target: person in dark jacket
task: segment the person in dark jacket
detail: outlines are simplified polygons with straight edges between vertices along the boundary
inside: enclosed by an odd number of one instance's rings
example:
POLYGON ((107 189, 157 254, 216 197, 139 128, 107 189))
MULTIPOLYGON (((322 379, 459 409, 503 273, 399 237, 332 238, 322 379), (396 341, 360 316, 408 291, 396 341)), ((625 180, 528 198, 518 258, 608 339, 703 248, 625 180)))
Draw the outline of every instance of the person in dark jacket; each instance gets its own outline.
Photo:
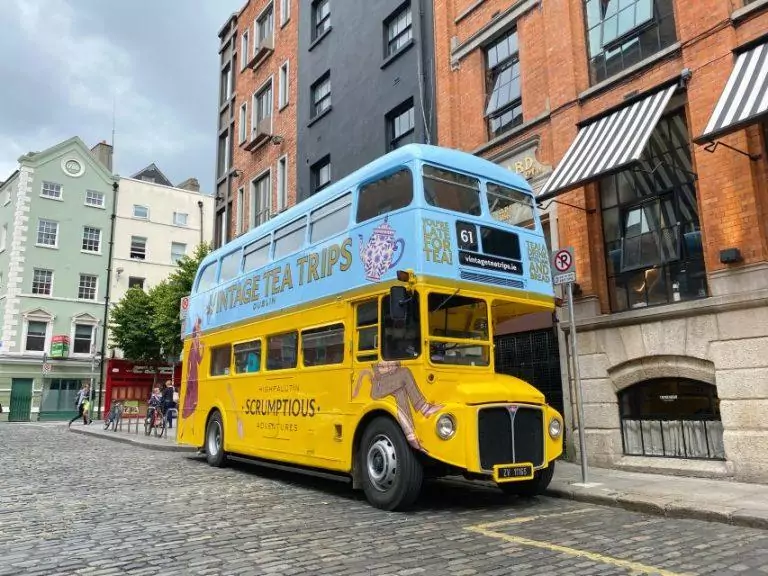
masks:
POLYGON ((175 407, 174 396, 175 390, 172 381, 168 380, 165 384, 165 387, 162 393, 162 409, 168 424, 168 428, 172 428, 172 413, 169 412, 170 409, 175 407))

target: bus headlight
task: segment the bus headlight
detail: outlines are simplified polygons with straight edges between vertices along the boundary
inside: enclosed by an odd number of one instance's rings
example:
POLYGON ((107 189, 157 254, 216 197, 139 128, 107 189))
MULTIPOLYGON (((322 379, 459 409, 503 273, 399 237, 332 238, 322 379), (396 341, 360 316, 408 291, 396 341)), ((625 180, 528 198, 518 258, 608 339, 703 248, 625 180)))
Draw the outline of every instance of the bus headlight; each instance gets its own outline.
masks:
POLYGON ((550 420, 549 427, 549 434, 552 439, 557 439, 561 435, 562 429, 562 425, 559 419, 554 417, 550 420))
POLYGON ((451 438, 455 435, 456 427, 456 421, 452 414, 444 414, 438 418, 436 425, 436 432, 439 437, 444 440, 447 440, 451 438))

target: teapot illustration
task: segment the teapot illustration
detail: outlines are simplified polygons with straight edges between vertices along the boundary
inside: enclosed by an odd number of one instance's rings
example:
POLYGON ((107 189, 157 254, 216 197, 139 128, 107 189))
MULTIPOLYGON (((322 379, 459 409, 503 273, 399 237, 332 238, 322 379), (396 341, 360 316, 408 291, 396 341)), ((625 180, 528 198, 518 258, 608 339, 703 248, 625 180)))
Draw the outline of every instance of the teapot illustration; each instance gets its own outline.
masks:
POLYGON ((404 254, 405 242, 403 238, 395 238, 395 231, 387 221, 388 217, 385 217, 383 223, 374 229, 366 244, 362 235, 358 234, 360 241, 360 258, 363 265, 366 279, 370 281, 379 281, 384 274, 398 263, 404 254))

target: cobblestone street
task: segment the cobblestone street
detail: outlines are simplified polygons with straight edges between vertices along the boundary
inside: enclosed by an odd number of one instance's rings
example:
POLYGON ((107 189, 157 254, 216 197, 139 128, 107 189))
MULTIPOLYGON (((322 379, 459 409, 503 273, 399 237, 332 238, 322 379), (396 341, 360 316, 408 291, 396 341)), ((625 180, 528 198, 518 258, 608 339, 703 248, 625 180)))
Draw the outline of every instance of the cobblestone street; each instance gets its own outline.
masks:
POLYGON ((373 508, 344 484, 238 464, 219 470, 185 454, 160 452, 70 433, 60 424, 0 424, 0 478, 0 575, 41 574, 372 574, 528 575, 533 574, 768 574, 768 531, 689 520, 675 520, 549 498, 526 501, 505 500, 498 491, 478 486, 470 490, 446 481, 427 486, 416 510, 407 514, 384 513, 373 508))

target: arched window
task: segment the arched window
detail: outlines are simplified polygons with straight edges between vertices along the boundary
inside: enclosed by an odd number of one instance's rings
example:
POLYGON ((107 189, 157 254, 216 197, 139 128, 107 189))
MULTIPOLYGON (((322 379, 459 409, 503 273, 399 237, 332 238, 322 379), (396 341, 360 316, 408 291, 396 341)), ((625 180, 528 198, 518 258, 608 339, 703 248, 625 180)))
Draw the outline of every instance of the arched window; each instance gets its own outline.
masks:
POLYGON ((723 444, 723 428, 720 420, 719 403, 716 386, 703 382, 681 378, 659 378, 638 383, 620 392, 618 397, 619 401, 624 455, 671 457, 698 459, 725 459, 723 444))

